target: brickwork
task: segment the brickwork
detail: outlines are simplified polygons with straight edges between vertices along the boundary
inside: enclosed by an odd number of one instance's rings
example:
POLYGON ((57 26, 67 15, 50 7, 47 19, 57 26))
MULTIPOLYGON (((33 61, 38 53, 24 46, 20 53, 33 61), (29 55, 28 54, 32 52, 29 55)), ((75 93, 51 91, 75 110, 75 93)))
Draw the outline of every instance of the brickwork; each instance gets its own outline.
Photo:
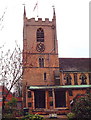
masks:
MULTIPOLYGON (((74 76, 75 72, 74 71, 72 72, 63 72, 65 73, 60 72, 60 79, 62 83, 62 85, 65 85, 67 80, 65 79, 65 75, 68 74, 71 76, 71 85, 75 85, 75 81, 74 76)), ((80 78, 81 74, 83 74, 83 72, 76 72, 77 76, 77 85, 81 85, 82 81, 80 78)), ((84 73, 86 77, 86 84, 89 85, 90 84, 89 81, 89 73, 88 72, 84 72, 84 73)))
POLYGON ((54 75, 53 71, 58 70, 59 68, 58 50, 57 44, 56 33, 56 20, 54 16, 53 17, 52 21, 48 21, 50 20, 46 18, 43 22, 41 18, 38 18, 37 22, 34 18, 28 19, 24 16, 24 33, 23 51, 23 58, 25 70, 23 78, 23 83, 27 83, 28 87, 30 85, 53 85, 54 83, 54 75), (45 50, 42 52, 40 52, 36 50, 37 44, 41 43, 37 41, 37 34, 36 36, 37 30, 38 28, 42 28, 44 32, 44 42, 40 42, 45 45, 45 50), (39 63, 39 58, 43 58, 44 60, 44 67, 40 68, 39 63), (44 80, 44 73, 46 73, 46 80, 44 80))
POLYGON ((71 71, 67 72, 67 69, 72 69, 67 66, 65 67, 66 71, 62 71, 61 65, 65 64, 64 59, 62 64, 59 63, 61 59, 58 58, 58 50, 56 32, 56 17, 54 13, 52 21, 48 21, 50 20, 46 18, 44 22, 40 17, 36 22, 35 18, 27 19, 24 11, 24 19, 23 38, 23 62, 24 66, 23 85, 23 99, 24 107, 29 107, 30 109, 30 111, 33 110, 32 112, 37 113, 45 114, 49 112, 50 113, 54 111, 55 113, 59 114, 68 112, 71 106, 70 107, 70 102, 75 98, 77 94, 85 94, 86 92, 86 88, 83 89, 79 88, 77 90, 76 86, 74 89, 69 88, 69 85, 73 85, 71 86, 78 85, 82 85, 82 80, 83 82, 83 84, 89 85, 89 76, 88 72, 81 71, 75 72, 74 73, 75 67, 73 66, 74 67, 73 71, 71 71), (44 35, 43 41, 37 41, 37 30, 40 28, 42 28, 44 35), (31 86, 37 86, 37 89, 32 89, 28 88, 31 86), (32 92, 31 93, 31 97, 29 99, 28 95, 28 91, 32 92), (66 86, 65 85, 68 87, 64 88, 60 88, 59 90, 58 86, 66 86), (52 93, 52 96, 49 96, 49 91, 53 92, 52 93), (43 45, 41 48, 41 45, 37 49, 38 44, 41 44, 43 45), (41 65, 39 61, 39 60, 43 60, 41 65), (84 77, 82 78, 83 72, 85 75, 85 79, 84 77), (42 89, 40 89, 40 86, 45 87, 42 89), (51 88, 51 85, 52 87, 56 86, 56 88, 51 88), (37 94, 41 93, 41 95, 36 95, 37 92, 37 94), (50 88, 46 88, 48 85, 50 88), (37 102, 39 106, 36 105, 37 102), (40 49, 40 51, 37 50, 40 49), (43 98, 40 97, 43 96, 43 98))

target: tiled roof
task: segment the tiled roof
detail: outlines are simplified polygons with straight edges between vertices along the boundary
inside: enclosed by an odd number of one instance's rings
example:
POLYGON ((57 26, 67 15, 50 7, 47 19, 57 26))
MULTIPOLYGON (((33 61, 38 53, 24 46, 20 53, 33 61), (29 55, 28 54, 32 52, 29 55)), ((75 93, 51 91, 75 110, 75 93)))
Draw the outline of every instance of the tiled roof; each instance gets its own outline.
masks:
POLYGON ((91 58, 59 58, 59 62, 60 70, 67 71, 83 71, 83 72, 87 71, 91 71, 91 58))

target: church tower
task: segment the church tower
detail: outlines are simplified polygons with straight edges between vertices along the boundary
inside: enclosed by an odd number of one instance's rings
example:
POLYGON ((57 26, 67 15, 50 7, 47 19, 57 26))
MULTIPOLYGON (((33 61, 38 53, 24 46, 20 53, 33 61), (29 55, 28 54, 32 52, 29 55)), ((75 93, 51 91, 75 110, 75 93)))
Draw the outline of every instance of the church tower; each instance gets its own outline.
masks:
POLYGON ((79 58, 81 59, 67 58, 58 58, 58 47, 57 43, 56 26, 56 19, 55 8, 53 8, 53 17, 51 21, 47 18, 43 21, 42 18, 38 18, 38 20, 35 20, 35 18, 28 19, 26 16, 25 6, 24 9, 24 16, 23 37, 23 68, 24 72, 22 82, 23 89, 22 90, 23 103, 23 107, 27 107, 34 115, 36 113, 41 114, 45 114, 54 113, 52 112, 59 114, 66 113, 70 110, 72 105, 73 105, 74 101, 79 94, 79 93, 84 94, 88 92, 90 85, 89 86, 90 80, 90 70, 88 74, 87 66, 90 66, 86 63, 89 63, 87 59, 79 58))
POLYGON ((23 99, 24 105, 25 107, 29 107, 29 103, 30 103, 30 107, 31 109, 38 108, 47 108, 48 106, 46 99, 44 96, 47 94, 45 90, 41 91, 37 90, 32 90, 31 88, 35 87, 39 88, 41 86, 46 88, 46 86, 50 86, 59 85, 60 83, 59 72, 59 68, 58 49, 57 41, 56 28, 56 19, 55 8, 53 8, 53 18, 50 22, 48 18, 45 18, 45 21, 42 20, 42 18, 38 18, 38 20, 35 20, 35 18, 28 19, 26 16, 26 12, 24 7, 24 20, 23 37, 23 62, 24 66, 23 85, 23 91, 25 91, 25 93, 23 95, 23 99), (38 98, 37 93, 39 95, 40 93, 43 97, 44 101, 43 103, 38 102, 40 101, 38 100, 43 98, 39 97, 41 98, 38 98), (32 96, 31 100, 26 97, 29 93, 30 91, 32 96), (57 74, 57 78, 56 80, 56 76, 57 74))

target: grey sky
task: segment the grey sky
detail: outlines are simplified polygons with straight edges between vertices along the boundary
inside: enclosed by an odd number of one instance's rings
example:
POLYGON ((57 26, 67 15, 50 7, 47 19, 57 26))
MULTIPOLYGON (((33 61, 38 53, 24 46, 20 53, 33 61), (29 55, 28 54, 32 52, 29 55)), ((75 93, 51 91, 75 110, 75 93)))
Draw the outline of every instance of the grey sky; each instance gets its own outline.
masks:
POLYGON ((32 17, 36 17, 38 13, 39 17, 46 18, 46 17, 51 19, 53 14, 52 8, 53 4, 55 7, 57 19, 57 35, 59 51, 59 56, 62 57, 89 57, 89 0, 38 0, 38 11, 36 9, 33 13, 33 9, 37 1, 37 0, 14 0, 16 1, 10 0, 0 0, 0 18, 7 7, 6 13, 4 19, 3 23, 2 21, 2 26, 4 26, 2 30, 0 30, 0 44, 6 43, 8 49, 9 46, 9 48, 14 46, 14 41, 17 40, 19 44, 22 44, 22 40, 23 34, 22 36, 23 27, 22 29, 23 23, 23 5, 21 4, 26 4, 26 8, 27 16, 28 18, 32 17))

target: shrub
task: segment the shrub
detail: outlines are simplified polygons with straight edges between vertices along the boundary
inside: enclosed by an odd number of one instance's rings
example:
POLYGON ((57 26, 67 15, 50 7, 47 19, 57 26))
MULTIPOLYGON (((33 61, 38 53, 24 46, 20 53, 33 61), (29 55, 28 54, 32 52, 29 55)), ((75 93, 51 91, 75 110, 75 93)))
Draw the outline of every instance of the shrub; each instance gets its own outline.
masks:
POLYGON ((82 120, 86 119, 91 120, 91 95, 90 94, 86 94, 86 95, 77 99, 76 100, 73 106, 72 112, 75 113, 77 119, 82 119, 82 120))
POLYGON ((16 118, 14 118, 12 114, 4 114, 3 118, 1 119, 4 120, 19 120, 16 118))
POLYGON ((73 120, 77 117, 75 117, 75 113, 71 112, 67 114, 68 120, 73 120))
POLYGON ((35 114, 35 115, 32 116, 32 120, 43 120, 43 116, 35 114))
POLYGON ((32 115, 30 114, 25 116, 21 119, 24 120, 32 120, 32 115))
POLYGON ((12 98, 8 103, 5 103, 10 107, 16 107, 17 103, 17 99, 13 97, 12 98))
POLYGON ((32 115, 30 114, 26 116, 21 119, 22 120, 44 120, 43 116, 35 114, 36 115, 32 115))
POLYGON ((9 118, 13 118, 13 115, 9 113, 8 114, 4 114, 3 118, 7 118, 5 119, 9 118))

